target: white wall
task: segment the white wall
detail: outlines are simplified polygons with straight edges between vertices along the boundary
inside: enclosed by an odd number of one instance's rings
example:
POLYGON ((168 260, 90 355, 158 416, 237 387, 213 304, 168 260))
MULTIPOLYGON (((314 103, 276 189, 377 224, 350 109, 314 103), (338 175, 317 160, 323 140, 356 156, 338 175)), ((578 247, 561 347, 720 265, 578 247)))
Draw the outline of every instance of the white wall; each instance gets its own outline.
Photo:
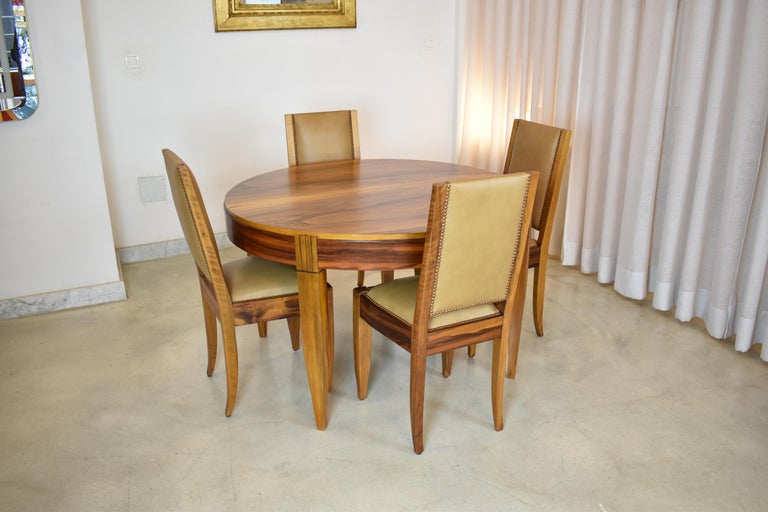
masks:
POLYGON ((224 232, 223 198, 229 187, 251 175, 286 165, 283 113, 348 108, 359 109, 362 156, 453 160, 455 65, 455 0, 357 0, 358 29, 335 29, 214 33, 212 2, 125 0, 42 0, 26 2, 40 97, 38 111, 25 121, 0 123, 0 317, 115 300, 124 294, 114 249, 177 239, 183 237, 171 201, 142 204, 138 191, 138 177, 165 176, 160 151, 163 146, 176 150, 195 169, 216 231, 224 232), (140 70, 128 70, 123 62, 126 55, 138 55, 140 70), (30 296, 41 297, 42 308, 30 304, 30 296))
POLYGON ((215 232, 225 231, 222 202, 228 188, 251 175, 287 165, 283 113, 350 108, 358 109, 363 158, 390 157, 452 160, 455 104, 455 0, 357 0, 358 28, 214 33, 212 1, 164 0, 83 0, 85 21, 109 199, 117 247, 127 247, 183 237, 171 201, 142 204, 138 190, 138 177, 165 175, 160 150, 168 146, 186 160, 198 177, 215 232), (126 55, 138 55, 140 70, 128 70, 123 62, 126 55))
POLYGON ((109 217, 90 86, 80 5, 80 0, 27 1, 27 10, 32 50, 39 90, 38 110, 27 120, 0 123, 0 300, 4 299, 120 282, 109 217))

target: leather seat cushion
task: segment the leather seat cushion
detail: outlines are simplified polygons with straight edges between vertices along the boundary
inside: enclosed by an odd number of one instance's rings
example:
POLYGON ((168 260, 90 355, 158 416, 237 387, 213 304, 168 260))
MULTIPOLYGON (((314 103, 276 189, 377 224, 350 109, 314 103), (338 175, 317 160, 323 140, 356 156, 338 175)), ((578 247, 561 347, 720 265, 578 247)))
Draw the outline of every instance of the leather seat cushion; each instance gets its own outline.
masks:
POLYGON ((298 293, 296 269, 292 266, 267 260, 254 256, 244 258, 223 264, 223 273, 233 301, 236 302, 298 293))
MULTIPOLYGON (((418 282, 419 276, 413 276, 390 281, 376 286, 370 289, 367 294, 370 300, 383 309, 388 311, 409 325, 412 325, 415 311, 418 282)), ((482 305, 436 315, 430 319, 429 328, 431 330, 485 317, 500 316, 499 310, 492 305, 482 305)))

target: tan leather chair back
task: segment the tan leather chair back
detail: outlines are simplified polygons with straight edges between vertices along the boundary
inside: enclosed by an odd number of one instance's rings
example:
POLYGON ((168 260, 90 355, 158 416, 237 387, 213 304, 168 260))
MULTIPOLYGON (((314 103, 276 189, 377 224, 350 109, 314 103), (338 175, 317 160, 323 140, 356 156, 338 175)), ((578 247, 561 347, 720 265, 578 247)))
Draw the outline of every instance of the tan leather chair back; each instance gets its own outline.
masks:
POLYGON ((554 210, 556 205, 570 142, 571 131, 546 125, 518 119, 514 121, 503 173, 511 173, 521 171, 539 171, 539 184, 534 204, 532 227, 541 232, 548 229, 554 218, 554 210))
POLYGON ((357 116, 357 110, 343 110, 338 111, 291 114, 285 114, 285 124, 289 166, 336 160, 360 159, 360 151, 357 116))
POLYGON ((177 213, 187 242, 199 271, 212 283, 223 282, 223 278, 215 280, 214 275, 222 276, 220 257, 208 216, 194 175, 184 161, 169 149, 164 149, 163 154, 172 194, 177 213))
MULTIPOLYGON (((526 223, 525 216, 529 190, 536 187, 536 173, 517 173, 485 179, 449 183, 446 194, 446 204, 439 227, 439 246, 435 260, 434 283, 431 298, 430 316, 486 304, 493 304, 506 301, 510 293, 510 286, 522 241, 528 238, 521 233, 526 223)), ((523 250, 527 250, 527 245, 522 243, 523 250)))

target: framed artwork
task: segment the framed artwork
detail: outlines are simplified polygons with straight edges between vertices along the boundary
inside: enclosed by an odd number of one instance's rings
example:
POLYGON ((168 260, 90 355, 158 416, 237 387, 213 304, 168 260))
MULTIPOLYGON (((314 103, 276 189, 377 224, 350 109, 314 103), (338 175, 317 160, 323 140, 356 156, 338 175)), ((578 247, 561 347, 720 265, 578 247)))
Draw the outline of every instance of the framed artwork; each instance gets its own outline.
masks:
POLYGON ((224 31, 296 29, 319 28, 356 28, 356 0, 214 0, 215 27, 217 32, 224 31))

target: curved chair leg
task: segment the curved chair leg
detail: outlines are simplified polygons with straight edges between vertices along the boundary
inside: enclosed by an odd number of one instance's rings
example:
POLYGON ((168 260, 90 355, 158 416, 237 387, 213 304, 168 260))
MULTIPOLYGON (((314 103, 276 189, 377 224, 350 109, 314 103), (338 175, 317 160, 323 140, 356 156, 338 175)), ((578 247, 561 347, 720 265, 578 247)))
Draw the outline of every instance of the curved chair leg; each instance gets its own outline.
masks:
POLYGON ((507 368, 507 377, 510 379, 514 379, 516 376, 516 369, 518 357, 520 338, 520 332, 518 331, 517 333, 513 333, 510 337, 509 344, 507 368))
POLYGON ((326 352, 325 356, 326 358, 325 363, 327 371, 326 375, 327 381, 328 391, 332 391, 333 374, 335 351, 335 337, 333 301, 333 289, 328 285, 326 295, 328 313, 326 338, 327 336, 326 352))
POLYGON ((263 322, 258 322, 258 328, 259 336, 262 337, 266 337, 267 335, 267 322, 265 321, 261 321, 263 322))
POLYGON ((238 380, 238 358, 234 323, 231 318, 227 319, 222 318, 223 343, 224 347, 224 355, 226 367, 227 395, 227 400, 225 410, 226 416, 231 416, 233 410, 237 392, 238 380))
POLYGON ((441 353, 442 369, 442 374, 444 378, 448 378, 450 376, 452 368, 452 364, 454 355, 454 350, 449 350, 441 353))
POLYGON ((411 357, 410 394, 410 410, 412 437, 414 452, 418 454, 422 453, 424 449, 423 430, 423 416, 425 385, 426 367, 426 356, 424 352, 416 350, 416 353, 412 352, 411 357))
POLYGON ((287 320, 289 332, 292 348, 295 351, 299 350, 300 346, 300 319, 299 315, 294 317, 288 317, 287 320))
POLYGON ((544 257, 534 269, 533 300, 533 310, 534 326, 538 336, 543 336, 543 313, 544 295, 546 276, 546 260, 544 257))
POLYGON ((217 354, 217 319, 214 311, 203 296, 202 304, 203 308, 206 334, 207 348, 207 353, 208 359, 206 372, 209 377, 213 374, 215 366, 217 354))
MULTIPOLYGON (((441 354, 442 367, 442 371, 443 377, 447 378, 451 375, 453 358, 454 354, 454 350, 449 350, 441 354)), ((476 351, 476 345, 472 344, 467 346, 468 357, 472 358, 475 357, 476 351)))
POLYGON ((360 287, 364 286, 365 271, 358 271, 357 274, 357 286, 360 287))
POLYGON ((504 382, 505 378, 504 373, 504 364, 507 359, 508 341, 499 338, 493 340, 492 370, 491 375, 492 380, 491 387, 491 396, 493 416, 495 430, 499 431, 503 429, 503 402, 504 382))
POLYGON ((353 354, 358 397, 361 401, 367 397, 370 370, 372 330, 371 326, 360 317, 360 294, 363 288, 355 288, 353 291, 353 354))
POLYGON ((522 325, 522 319, 525 300, 526 288, 527 274, 525 271, 519 281, 517 290, 515 291, 514 302, 514 309, 511 318, 511 322, 508 343, 507 368, 507 377, 511 379, 515 379, 518 354, 522 325))

